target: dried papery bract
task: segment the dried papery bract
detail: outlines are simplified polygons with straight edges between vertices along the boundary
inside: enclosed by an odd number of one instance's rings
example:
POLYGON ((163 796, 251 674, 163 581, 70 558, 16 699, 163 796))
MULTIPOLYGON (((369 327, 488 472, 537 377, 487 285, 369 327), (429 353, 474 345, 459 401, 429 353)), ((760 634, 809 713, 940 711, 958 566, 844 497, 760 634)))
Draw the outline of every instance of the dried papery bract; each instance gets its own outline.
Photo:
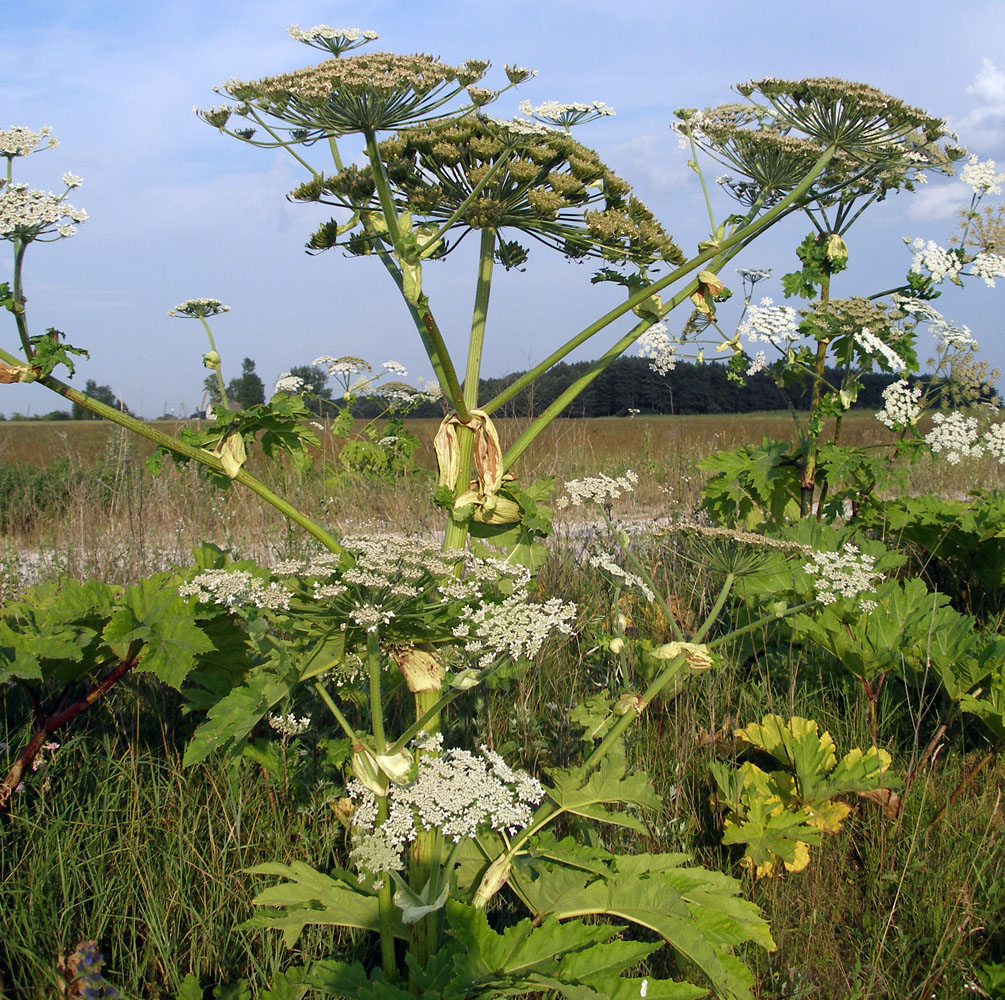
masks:
MULTIPOLYGON (((317 65, 254 81, 228 81, 220 89, 237 103, 237 114, 245 107, 278 120, 294 130, 303 130, 295 138, 303 140, 354 133, 370 134, 425 122, 437 121, 454 112, 442 109, 483 76, 489 63, 472 59, 459 66, 451 66, 425 54, 370 53, 330 59, 317 65)), ((199 114, 211 124, 217 124, 220 109, 199 114)))

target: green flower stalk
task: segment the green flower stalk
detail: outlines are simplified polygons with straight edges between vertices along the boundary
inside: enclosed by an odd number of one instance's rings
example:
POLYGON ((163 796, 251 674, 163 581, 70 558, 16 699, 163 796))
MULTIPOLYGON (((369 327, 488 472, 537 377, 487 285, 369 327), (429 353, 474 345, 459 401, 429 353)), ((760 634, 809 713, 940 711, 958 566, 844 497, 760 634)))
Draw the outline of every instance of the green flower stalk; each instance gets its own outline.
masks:
POLYGON ((202 323, 210 345, 210 350, 203 358, 204 365, 215 372, 221 401, 224 408, 229 408, 222 372, 221 358, 217 350, 211 329, 206 318, 230 311, 230 306, 223 305, 219 300, 208 298, 188 299, 168 312, 169 316, 180 318, 197 318, 202 323))

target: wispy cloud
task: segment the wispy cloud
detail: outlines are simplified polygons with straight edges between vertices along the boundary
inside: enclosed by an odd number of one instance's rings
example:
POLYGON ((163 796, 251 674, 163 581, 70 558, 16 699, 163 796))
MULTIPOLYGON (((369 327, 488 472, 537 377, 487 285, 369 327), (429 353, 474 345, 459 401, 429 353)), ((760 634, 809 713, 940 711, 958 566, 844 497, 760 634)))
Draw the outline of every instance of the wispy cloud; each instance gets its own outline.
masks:
POLYGON ((961 139, 974 145, 997 146, 1005 142, 1005 73, 989 58, 984 58, 981 69, 967 89, 967 93, 975 96, 979 102, 960 122, 961 139))

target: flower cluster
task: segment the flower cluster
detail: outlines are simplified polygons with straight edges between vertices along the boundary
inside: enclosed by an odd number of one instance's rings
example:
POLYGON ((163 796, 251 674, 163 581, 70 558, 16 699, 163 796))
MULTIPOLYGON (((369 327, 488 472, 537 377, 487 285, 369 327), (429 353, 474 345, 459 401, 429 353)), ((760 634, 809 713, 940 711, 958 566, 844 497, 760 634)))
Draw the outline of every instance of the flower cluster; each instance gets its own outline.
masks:
MULTIPOLYGON (((813 577, 817 601, 828 606, 840 597, 854 598, 858 595, 873 591, 882 574, 875 570, 875 558, 861 552, 854 544, 846 544, 840 552, 812 551, 809 562, 803 565, 804 571, 813 577)), ((876 602, 867 599, 859 602, 863 610, 875 610, 876 602)))
POLYGON ((18 156, 26 156, 32 154, 45 139, 45 148, 52 148, 58 146, 58 140, 51 133, 53 129, 49 126, 44 126, 37 132, 22 126, 14 126, 5 130, 0 130, 0 155, 11 159, 18 156))
POLYGON ((277 379, 274 386, 274 392, 278 393, 280 392, 292 394, 298 394, 312 391, 314 387, 308 383, 301 377, 292 375, 288 372, 283 372, 277 379))
MULTIPOLYGON (((76 231, 76 224, 86 221, 88 217, 86 212, 71 205, 64 200, 66 196, 29 188, 25 183, 0 183, 0 238, 29 242, 34 240, 66 238, 73 236, 76 231)), ((67 187, 77 186, 79 179, 67 174, 75 183, 67 187)))
POLYGON ((921 384, 916 384, 912 387, 906 379, 887 385, 882 394, 884 404, 883 409, 875 414, 878 420, 892 430, 898 430, 914 424, 920 414, 921 384))
POLYGON ((483 601, 476 607, 466 607, 461 610, 458 623, 451 629, 454 637, 463 640, 466 653, 477 658, 478 665, 483 668, 490 666, 498 657, 507 656, 513 661, 530 660, 537 654, 546 638, 555 631, 570 635, 574 633, 570 623, 576 612, 576 606, 556 598, 540 603, 528 603, 523 595, 515 593, 498 602, 483 601))
POLYGON ((267 718, 269 726, 285 738, 292 738, 301 735, 309 730, 311 722, 310 715, 298 718, 291 712, 284 715, 270 713, 267 718))
POLYGON ((582 102, 561 103, 554 101, 547 101, 535 107, 528 101, 523 101, 519 106, 519 112, 539 122, 566 128, 602 117, 615 115, 615 111, 602 102, 596 101, 588 103, 582 102))
POLYGON ((650 359, 649 369, 655 373, 664 376, 675 369, 679 359, 676 354, 676 344, 672 341, 667 333, 667 325, 661 322, 655 324, 644 332, 638 339, 639 349, 639 356, 650 359))
POLYGON ((871 332, 868 327, 863 327, 854 337, 855 341, 863 352, 880 358, 886 368, 896 372, 905 370, 906 366, 900 356, 881 339, 871 332))
POLYGON ((897 295, 894 299, 900 311, 912 316, 919 322, 927 322, 931 333, 945 348, 965 350, 976 350, 979 344, 972 336, 968 326, 958 327, 947 319, 926 301, 897 295))
POLYGON ((745 319, 738 329, 739 334, 746 336, 751 343, 761 342, 768 343, 782 349, 801 338, 798 330, 799 318, 796 310, 787 306, 775 306, 771 298, 765 296, 759 304, 750 306, 745 319))
POLYGON ((758 351, 746 371, 746 376, 752 376, 766 370, 768 368, 766 354, 764 351, 758 351))
POLYGON ((976 255, 969 265, 970 273, 983 279, 986 285, 990 287, 995 287, 995 278, 1005 277, 1005 256, 997 254, 981 252, 976 255))
POLYGON ((626 570, 608 553, 596 553, 586 557, 589 565, 609 575, 620 586, 637 588, 649 602, 655 601, 655 596, 648 584, 639 576, 626 570))
POLYGON ((736 272, 741 276, 741 280, 753 284, 771 277, 772 273, 772 269, 753 269, 737 268, 736 272))
POLYGON ((596 477, 589 477, 579 480, 565 482, 565 494, 556 500, 556 508, 563 509, 571 505, 580 506, 586 503, 596 503, 607 506, 621 497, 623 493, 633 492, 638 482, 638 475, 628 469, 622 477, 612 477, 602 474, 596 477))
POLYGON ((419 759, 414 780, 404 785, 390 785, 388 791, 388 819, 378 826, 376 798, 361 782, 354 780, 349 783, 347 791, 355 806, 352 818, 354 845, 350 856, 359 870, 375 874, 398 870, 404 866, 401 854, 404 847, 413 841, 420 830, 439 830, 445 839, 458 843, 486 828, 512 836, 531 823, 533 809, 545 795, 541 783, 524 771, 510 768, 500 755, 482 745, 480 754, 458 749, 438 750, 443 737, 425 741, 426 751, 419 759))
POLYGON ((261 609, 278 610, 288 610, 292 593, 279 583, 266 581, 243 570, 210 569, 194 577, 190 581, 179 586, 178 591, 182 597, 194 596, 201 603, 214 603, 229 608, 251 605, 261 609))
POLYGON ((230 306, 224 305, 217 299, 209 298, 194 298, 181 303, 168 311, 168 315, 177 318, 203 318, 230 311, 230 306))
POLYGON ((912 264, 911 271, 920 275, 925 268, 930 274, 933 283, 938 284, 947 278, 956 281, 963 266, 963 261, 960 252, 943 249, 933 241, 925 242, 921 237, 911 241, 905 237, 905 242, 915 251, 912 264))
POLYGON ((346 51, 357 48, 379 38, 378 34, 371 30, 363 30, 352 28, 333 28, 325 24, 316 25, 307 29, 301 29, 298 24, 290 24, 287 30, 290 38, 336 56, 346 51))
POLYGON ((960 180, 971 187, 976 195, 995 194, 1001 194, 1001 184, 1005 179, 1005 173, 996 173, 996 161, 989 159, 981 162, 976 155, 971 155, 967 163, 960 171, 960 180))
POLYGON ((977 418, 954 412, 949 414, 937 413, 933 416, 934 427, 924 438, 933 453, 944 453, 946 460, 953 465, 958 465, 963 457, 979 458, 983 453, 983 449, 978 432, 978 423, 977 418))

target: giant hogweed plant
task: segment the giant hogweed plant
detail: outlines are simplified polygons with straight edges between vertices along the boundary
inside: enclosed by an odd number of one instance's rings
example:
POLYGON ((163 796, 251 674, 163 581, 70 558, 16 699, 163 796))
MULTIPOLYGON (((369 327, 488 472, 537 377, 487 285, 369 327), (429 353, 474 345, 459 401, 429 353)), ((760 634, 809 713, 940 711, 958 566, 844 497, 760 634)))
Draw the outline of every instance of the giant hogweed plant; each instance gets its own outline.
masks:
MULTIPOLYGON (((43 688, 92 684, 74 710, 81 711, 128 670, 144 665, 186 693, 193 709, 206 712, 186 759, 243 752, 256 725, 270 713, 287 720, 305 687, 323 703, 342 739, 353 778, 332 802, 350 829, 350 867, 323 874, 301 862, 258 870, 286 880, 262 891, 256 926, 276 926, 292 937, 308 922, 330 923, 376 933, 378 958, 320 963, 296 976, 316 989, 342 996, 474 996, 553 989, 569 997, 700 996, 705 990, 679 980, 627 975, 660 945, 624 933, 632 925, 654 933, 677 952, 682 973, 697 968, 720 997, 748 997, 753 978, 731 950, 747 942, 772 947, 767 926, 729 877, 690 865, 685 855, 628 855, 582 842, 592 823, 641 833, 646 809, 658 803, 644 776, 627 771, 621 739, 654 698, 709 662, 711 618, 651 659, 644 683, 592 708, 581 763, 533 778, 492 753, 446 746, 452 701, 534 655, 549 632, 569 630, 572 610, 555 601, 531 602, 529 584, 548 526, 550 482, 516 485, 517 461, 547 424, 609 364, 685 300, 707 317, 727 293, 719 271, 768 227, 790 213, 918 168, 919 155, 941 163, 942 122, 867 87, 824 80, 788 84, 765 80, 740 89, 751 102, 704 113, 678 112, 684 141, 738 160, 746 183, 743 210, 717 222, 710 207, 711 232, 689 259, 617 175, 570 135, 573 126, 610 112, 602 104, 522 106, 525 118, 495 119, 484 110, 502 92, 479 87, 488 64, 446 65, 428 56, 348 55, 372 34, 320 27, 290 34, 331 57, 318 65, 257 81, 224 84, 224 104, 200 114, 210 125, 251 145, 285 149, 309 174, 293 197, 334 206, 337 216, 312 235, 308 248, 376 258, 396 285, 451 409, 437 437, 438 503, 447 511, 443 554, 410 540, 398 543, 336 538, 246 470, 248 448, 300 462, 316 443, 300 394, 279 392, 265 405, 237 411, 221 405, 210 428, 175 440, 82 394, 52 374, 80 353, 57 330, 31 335, 22 280, 22 261, 30 244, 70 236, 83 215, 60 195, 32 191, 12 177, 13 160, 33 152, 46 136, 14 128, 2 136, 8 171, 0 196, 0 234, 14 246, 13 278, 2 297, 14 320, 22 356, 0 351, 2 381, 34 381, 155 442, 166 454, 197 463, 222 486, 238 482, 302 527, 320 546, 316 557, 268 571, 204 545, 188 577, 148 581, 138 591, 68 594, 52 598, 58 637, 44 625, 30 648, 19 643, 32 609, 12 608, 5 678, 27 687, 38 706, 43 688), (622 283, 629 295, 492 400, 477 397, 493 270, 524 266, 530 239, 573 258, 602 262, 597 279, 622 283), (479 239, 475 300, 462 379, 421 281, 426 260, 445 257, 473 230, 479 239), (502 404, 569 353, 629 315, 634 319, 584 375, 504 450, 491 417, 502 404), (320 149, 331 157, 326 169, 308 162, 320 149), (529 916, 511 921, 514 905, 529 916)), ((529 71, 507 66, 508 89, 531 78, 529 71)), ((35 713, 46 734, 66 715, 35 713)), ((767 614, 774 621, 804 607, 775 604, 767 614)), ((719 616, 736 573, 712 608, 719 616)), ((213 343, 204 363, 219 370, 213 343)))
MULTIPOLYGON (((712 476, 705 492, 705 507, 720 521, 774 527, 806 515, 832 519, 865 506, 892 477, 892 458, 906 454, 917 460, 927 450, 954 463, 986 453, 1002 459, 1002 425, 960 410, 994 400, 993 383, 999 374, 977 358, 979 346, 968 328, 955 325, 930 304, 946 279, 961 286, 965 277, 980 277, 990 286, 1005 273, 997 214, 981 206, 988 194, 998 194, 1005 175, 995 174, 995 163, 971 156, 960 170, 960 179, 972 189, 971 203, 948 250, 924 239, 905 240, 914 256, 904 284, 862 297, 834 298, 832 281, 847 265, 846 233, 868 207, 897 188, 911 189, 922 176, 916 166, 950 171, 964 151, 951 148, 940 154, 918 149, 909 162, 916 168, 896 170, 850 186, 803 208, 815 229, 796 249, 801 268, 782 277, 784 296, 815 300, 801 311, 765 298, 753 304, 754 287, 771 275, 767 270, 741 270, 745 304, 734 334, 728 336, 710 315, 692 317, 684 335, 714 327, 721 338, 716 349, 731 351, 730 367, 735 378, 766 370, 789 402, 796 432, 796 445, 770 440, 710 456, 702 465, 712 476), (897 436, 888 448, 854 448, 841 444, 842 418, 858 396, 865 375, 873 371, 901 376, 884 391, 884 406, 876 418, 897 436), (936 343, 936 356, 928 360, 929 378, 918 380, 917 338, 925 327, 936 343), (796 412, 787 390, 810 384, 810 408, 805 420, 796 412), (918 423, 928 413, 936 426, 923 436, 918 423), (826 421, 834 422, 828 439, 826 421)), ((664 369, 679 347, 668 339, 649 348, 664 369)), ((725 176, 719 180, 740 202, 749 196, 747 183, 725 176)))

